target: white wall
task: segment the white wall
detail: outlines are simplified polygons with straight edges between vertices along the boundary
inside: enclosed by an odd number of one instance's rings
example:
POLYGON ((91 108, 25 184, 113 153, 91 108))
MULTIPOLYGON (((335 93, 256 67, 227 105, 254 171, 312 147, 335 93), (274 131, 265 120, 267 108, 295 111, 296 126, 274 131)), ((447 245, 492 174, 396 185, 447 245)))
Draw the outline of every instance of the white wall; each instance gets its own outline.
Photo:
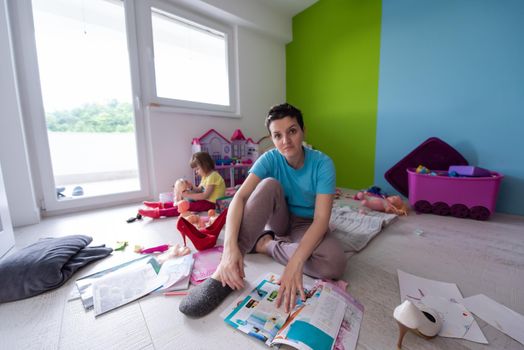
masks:
POLYGON ((212 127, 229 139, 236 128, 242 129, 243 134, 256 140, 267 134, 264 124, 264 120, 267 112, 272 105, 285 101, 285 44, 247 28, 239 28, 238 34, 239 48, 239 72, 240 110, 241 118, 212 117, 196 115, 184 115, 160 112, 150 108, 148 118, 150 130, 152 150, 151 154, 153 171, 152 178, 156 187, 154 191, 156 196, 161 192, 169 191, 175 180, 180 177, 190 178, 189 160, 191 155, 191 139, 200 136, 212 127))
POLYGON ((35 199, 26 145, 25 137, 14 69, 14 63, 10 38, 6 4, 6 0, 0 0, 0 110, 0 156, 12 222, 14 227, 37 223, 40 219, 40 214, 35 199))

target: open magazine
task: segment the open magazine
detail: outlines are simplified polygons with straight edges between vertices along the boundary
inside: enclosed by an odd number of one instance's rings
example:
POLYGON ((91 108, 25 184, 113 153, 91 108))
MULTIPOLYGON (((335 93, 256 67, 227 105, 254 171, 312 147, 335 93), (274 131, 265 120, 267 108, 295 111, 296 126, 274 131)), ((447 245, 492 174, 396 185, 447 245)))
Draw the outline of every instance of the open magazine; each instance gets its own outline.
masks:
POLYGON ((277 346, 283 344, 299 349, 329 349, 346 350, 355 349, 363 313, 364 307, 346 292, 333 284, 318 280, 311 286, 305 286, 306 301, 298 300, 294 309, 289 313, 285 313, 282 308, 276 308, 276 299, 278 295, 278 276, 274 274, 267 274, 257 282, 255 288, 240 298, 221 314, 225 322, 237 329, 264 342, 269 346, 277 346))
POLYGON ((99 315, 138 299, 154 291, 165 292, 184 289, 188 289, 190 275, 193 264, 193 255, 188 255, 167 260, 161 265, 154 256, 146 255, 140 257, 81 278, 76 281, 80 297, 86 310, 94 308, 95 317, 99 315))

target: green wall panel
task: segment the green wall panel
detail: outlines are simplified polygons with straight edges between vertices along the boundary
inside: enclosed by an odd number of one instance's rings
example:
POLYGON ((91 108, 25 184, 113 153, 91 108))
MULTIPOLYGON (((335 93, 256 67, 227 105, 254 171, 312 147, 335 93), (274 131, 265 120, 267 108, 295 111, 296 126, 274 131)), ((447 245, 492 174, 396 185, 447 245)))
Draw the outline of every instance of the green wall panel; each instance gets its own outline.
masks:
POLYGON ((374 171, 376 123, 377 111, 380 41, 381 0, 322 0, 293 18, 293 41, 287 45, 286 52, 287 57, 286 68, 287 100, 303 111, 306 128, 306 140, 316 148, 330 155, 334 161, 337 169, 337 185, 359 189, 373 184, 374 171))

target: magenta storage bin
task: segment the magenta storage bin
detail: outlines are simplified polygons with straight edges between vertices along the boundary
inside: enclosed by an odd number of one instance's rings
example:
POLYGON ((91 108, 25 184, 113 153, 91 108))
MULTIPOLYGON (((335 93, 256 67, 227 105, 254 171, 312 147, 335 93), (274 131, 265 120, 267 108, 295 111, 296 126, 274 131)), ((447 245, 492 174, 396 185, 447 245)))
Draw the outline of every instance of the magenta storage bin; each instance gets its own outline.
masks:
POLYGON ((463 218, 468 217, 479 220, 486 220, 494 212, 498 193, 503 174, 492 172, 490 177, 448 177, 446 172, 436 172, 444 175, 434 176, 427 174, 420 174, 416 173, 415 169, 407 169, 408 175, 409 197, 409 203, 417 212, 428 213, 432 213, 440 215, 450 215, 463 218))

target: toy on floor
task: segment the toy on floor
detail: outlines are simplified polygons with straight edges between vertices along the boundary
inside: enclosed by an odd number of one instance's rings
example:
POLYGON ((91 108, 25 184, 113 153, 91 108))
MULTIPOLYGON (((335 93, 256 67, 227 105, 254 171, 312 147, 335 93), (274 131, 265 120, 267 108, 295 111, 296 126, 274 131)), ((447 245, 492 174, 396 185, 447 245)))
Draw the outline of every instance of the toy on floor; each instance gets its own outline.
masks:
POLYGON ((139 213, 137 213, 135 217, 128 218, 126 221, 127 223, 131 223, 137 220, 142 220, 142 215, 139 213))
POLYGON ((140 245, 135 245, 135 249, 133 250, 137 253, 144 254, 161 253, 166 251, 169 249, 169 245, 167 244, 163 244, 165 245, 162 245, 146 248, 140 245))
POLYGON ((176 243, 174 246, 170 247, 171 248, 159 256, 157 258, 158 262, 161 264, 170 259, 180 257, 187 255, 191 253, 191 251, 189 247, 180 245, 181 244, 176 243))
POLYGON ((117 241, 115 246, 113 250, 116 251, 124 251, 127 246, 128 246, 128 241, 117 241))
POLYGON ((225 223, 227 214, 227 208, 208 226, 200 229, 198 229, 184 217, 180 216, 177 223, 177 227, 183 238, 185 247, 187 246, 186 237, 189 237, 196 249, 200 251, 214 247, 215 245, 221 230, 225 223))
POLYGON ((355 199, 360 200, 362 205, 367 208, 373 210, 388 213, 392 213, 398 215, 407 215, 409 210, 407 205, 404 203, 400 197, 396 195, 392 196, 388 196, 384 198, 375 194, 367 192, 359 192, 355 195, 355 199))
POLYGON ((376 186, 372 186, 366 190, 367 193, 372 194, 379 197, 385 198, 388 196, 387 193, 383 192, 382 191, 380 187, 376 186))

